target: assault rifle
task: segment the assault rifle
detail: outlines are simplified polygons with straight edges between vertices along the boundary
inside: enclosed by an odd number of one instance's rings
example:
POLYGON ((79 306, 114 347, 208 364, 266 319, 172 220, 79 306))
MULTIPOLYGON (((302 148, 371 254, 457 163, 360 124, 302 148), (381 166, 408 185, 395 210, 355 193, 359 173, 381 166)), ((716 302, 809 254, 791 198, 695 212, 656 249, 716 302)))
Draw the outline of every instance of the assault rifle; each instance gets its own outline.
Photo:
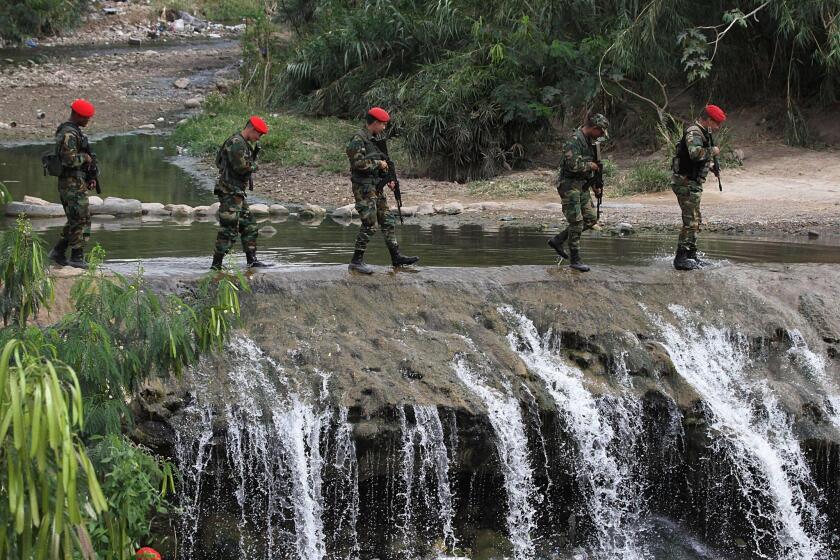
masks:
POLYGON ((593 176, 588 180, 587 185, 592 188, 597 200, 597 219, 600 220, 600 208, 602 201, 604 184, 603 177, 603 163, 601 159, 601 142, 596 142, 594 146, 595 148, 595 156, 594 163, 598 165, 598 170, 593 172, 593 176))
POLYGON ((393 189, 394 197, 397 204, 398 216, 401 224, 405 222, 401 211, 402 203, 400 184, 397 174, 395 165, 388 153, 386 141, 388 136, 383 135, 380 139, 372 141, 385 157, 387 165, 387 170, 385 175, 377 185, 377 190, 382 189, 392 181, 395 185, 393 189))
MULTIPOLYGON (((721 169, 720 167, 719 158, 716 154, 713 158, 713 164, 711 170, 716 177, 718 181, 719 187, 719 191, 723 192, 722 185, 720 174, 721 169)), ((711 147, 714 148, 715 144, 711 133, 709 135, 711 147)))
MULTIPOLYGON (((261 146, 258 142, 252 150, 252 158, 255 163, 259 154, 261 150, 261 146)), ((252 174, 249 174, 249 190, 253 192, 254 186, 252 174)))
POLYGON ((92 161, 85 165, 84 172, 84 181, 88 184, 93 181, 95 181, 95 189, 97 194, 101 194, 100 177, 100 171, 98 167, 97 157, 95 153, 91 152, 88 152, 92 161))

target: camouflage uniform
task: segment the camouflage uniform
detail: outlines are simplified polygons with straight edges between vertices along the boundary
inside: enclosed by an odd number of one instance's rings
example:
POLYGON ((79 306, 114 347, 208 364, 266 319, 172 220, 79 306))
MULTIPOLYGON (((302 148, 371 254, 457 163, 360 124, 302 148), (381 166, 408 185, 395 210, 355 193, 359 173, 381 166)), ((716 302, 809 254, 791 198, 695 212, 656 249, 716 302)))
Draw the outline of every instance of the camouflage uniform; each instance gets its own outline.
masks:
POLYGON ((355 207, 359 214, 362 224, 355 245, 355 251, 365 251, 378 222, 388 247, 394 249, 397 245, 395 233, 395 218, 388 205, 383 188, 377 188, 377 184, 382 180, 383 174, 376 162, 388 158, 374 143, 374 138, 367 129, 363 128, 355 134, 346 146, 346 152, 350 162, 352 189, 355 200, 355 207))
POLYGON ((686 146, 693 168, 688 175, 682 175, 675 172, 672 177, 672 189, 676 196, 681 210, 683 224, 679 237, 678 246, 690 252, 696 251, 696 236, 702 223, 700 208, 701 197, 703 190, 703 185, 709 172, 713 157, 711 135, 700 124, 696 123, 689 126, 685 132, 686 146))
POLYGON ((228 253, 239 236, 244 252, 256 251, 256 242, 258 235, 258 227, 246 201, 246 189, 253 173, 257 170, 257 164, 254 160, 252 148, 241 134, 237 133, 228 138, 219 150, 217 161, 220 173, 214 192, 220 198, 219 214, 220 230, 216 238, 215 251, 217 255, 224 255, 228 253))
POLYGON ((58 180, 58 190, 67 220, 61 234, 61 239, 69 247, 74 250, 83 250, 86 243, 90 236, 91 223, 88 196, 88 184, 85 180, 85 172, 83 168, 86 164, 84 155, 89 152, 89 143, 87 138, 76 125, 68 122, 61 125, 56 132, 55 139, 57 150, 62 166, 62 173, 58 180))
POLYGON ((597 222, 597 215, 593 204, 588 181, 594 176, 589 164, 596 160, 595 147, 579 127, 564 145, 564 156, 559 175, 557 189, 561 199, 563 213, 569 225, 567 229, 569 248, 574 251, 578 250, 582 232, 593 227, 597 222))

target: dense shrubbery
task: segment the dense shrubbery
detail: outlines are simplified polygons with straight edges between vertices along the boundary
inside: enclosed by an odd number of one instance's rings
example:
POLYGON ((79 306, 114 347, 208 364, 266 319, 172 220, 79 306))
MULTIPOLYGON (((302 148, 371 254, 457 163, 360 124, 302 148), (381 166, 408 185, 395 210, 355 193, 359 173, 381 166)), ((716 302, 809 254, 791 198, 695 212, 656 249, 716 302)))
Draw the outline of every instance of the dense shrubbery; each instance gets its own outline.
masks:
POLYGON ((220 347, 239 314, 238 291, 244 284, 243 277, 207 277, 189 297, 160 296, 147 289, 140 275, 135 278, 99 275, 97 268, 102 250, 92 252, 92 268, 73 287, 70 298, 75 310, 56 324, 44 327, 32 324, 40 307, 50 305, 53 292, 42 243, 23 219, 15 229, 0 233, 0 263, 12 263, 26 272, 18 274, 4 266, 0 288, 4 312, 11 321, 0 332, 0 490, 0 558, 106 558, 120 560, 132 558, 139 541, 149 533, 150 516, 168 511, 167 494, 175 489, 172 467, 122 436, 123 429, 132 422, 124 406, 141 380, 154 375, 169 375, 196 361, 200 354, 220 347))
POLYGON ((58 32, 71 26, 79 21, 81 11, 87 4, 88 0, 3 0, 0 4, 0 37, 17 41, 32 36, 40 36, 58 32))
POLYGON ((815 96, 824 101, 836 100, 840 63, 840 1, 822 0, 804 3, 791 0, 722 0, 688 3, 675 0, 592 0, 514 2, 509 0, 443 0, 422 3, 415 0, 276 0, 274 14, 304 14, 292 21, 297 32, 290 43, 264 30, 259 34, 260 56, 247 57, 246 77, 256 76, 248 86, 273 107, 293 108, 308 114, 358 117, 372 103, 396 110, 396 128, 419 169, 457 179, 488 177, 515 163, 560 124, 574 126, 592 108, 610 113, 617 133, 624 127, 646 130, 646 140, 656 142, 656 125, 671 127, 711 98, 724 103, 749 102, 773 97, 786 102, 789 142, 805 142, 798 106, 802 98, 815 96))

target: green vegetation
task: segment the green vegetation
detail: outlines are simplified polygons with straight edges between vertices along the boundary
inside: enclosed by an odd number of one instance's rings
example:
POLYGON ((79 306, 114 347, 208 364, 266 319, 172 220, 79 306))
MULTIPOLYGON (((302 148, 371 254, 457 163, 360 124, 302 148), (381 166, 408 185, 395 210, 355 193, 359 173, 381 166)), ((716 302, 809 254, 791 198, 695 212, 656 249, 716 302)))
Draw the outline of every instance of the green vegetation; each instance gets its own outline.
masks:
POLYGON ((26 273, 2 275, 3 305, 11 320, 0 332, 0 483, 5 498, 0 501, 0 558, 105 558, 121 560, 132 558, 140 539, 148 534, 151 516, 168 512, 167 494, 174 490, 173 469, 146 450, 129 442, 121 432, 132 421, 125 408, 139 382, 150 376, 169 376, 196 362, 200 354, 220 348, 239 316, 238 290, 248 287, 242 276, 207 276, 188 297, 158 296, 144 285, 142 277, 102 276, 97 269, 103 255, 99 247, 91 253, 91 268, 72 288, 70 298, 75 310, 53 325, 42 327, 32 325, 37 309, 49 305, 52 294, 41 242, 22 218, 15 229, 1 233, 2 263, 19 263, 26 273))
POLYGON ((215 22, 236 23, 246 19, 254 19, 264 16, 264 6, 260 0, 155 0, 153 6, 158 13, 164 10, 177 11, 186 11, 215 22))
POLYGON ((0 37, 17 41, 33 36, 42 36, 56 33, 69 28, 78 23, 83 9, 88 4, 87 0, 4 0, 0 5, 0 37))
POLYGON ((644 162, 635 165, 622 177, 618 177, 605 192, 611 196, 626 196, 624 195, 658 192, 670 189, 671 172, 662 162, 644 162))
POLYGON ((533 195, 552 191, 553 189, 549 182, 536 179, 517 179, 500 178, 492 180, 488 180, 476 181, 469 183, 468 188, 470 195, 491 198, 525 198, 533 195))
MULTIPOLYGON (((264 136, 260 143, 263 149, 259 157, 260 161, 276 162, 288 166, 311 166, 326 171, 345 171, 348 166, 344 147, 358 124, 335 118, 313 119, 295 115, 281 114, 264 115, 271 132, 264 136)), ((187 146, 196 155, 214 155, 226 138, 243 127, 254 110, 243 94, 226 97, 210 96, 205 104, 205 111, 177 128, 172 138, 179 144, 187 146)))

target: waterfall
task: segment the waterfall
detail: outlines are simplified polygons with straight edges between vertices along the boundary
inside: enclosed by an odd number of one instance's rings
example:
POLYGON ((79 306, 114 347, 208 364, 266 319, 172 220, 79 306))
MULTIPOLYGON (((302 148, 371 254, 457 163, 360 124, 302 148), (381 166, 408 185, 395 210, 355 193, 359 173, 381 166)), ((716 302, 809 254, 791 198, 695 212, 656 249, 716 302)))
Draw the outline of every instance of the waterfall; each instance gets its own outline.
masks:
POLYGON ((184 477, 186 504, 182 534, 184 558, 192 558, 203 512, 210 510, 224 510, 231 497, 238 511, 239 559, 271 558, 291 556, 305 560, 321 560, 327 556, 324 516, 324 472, 328 467, 339 473, 333 494, 342 498, 341 510, 329 513, 337 518, 335 525, 341 535, 354 531, 358 510, 357 465, 345 408, 335 412, 321 403, 307 404, 305 396, 290 388, 282 370, 247 337, 237 337, 227 348, 233 364, 225 380, 229 396, 221 406, 213 402, 206 383, 196 380, 196 399, 178 432, 178 457, 184 477), (212 453, 212 427, 215 408, 221 408, 226 432, 220 435, 226 450, 225 465, 233 482, 229 497, 222 486, 205 500, 212 502, 198 510, 202 487, 211 476, 200 465, 206 466, 212 453), (321 452, 328 442, 333 458, 326 458, 321 452), (193 436, 197 426, 200 437, 193 436))
POLYGON ((792 329, 787 332, 793 346, 787 352, 794 363, 809 377, 820 386, 824 393, 825 409, 831 422, 836 429, 840 430, 840 392, 827 374, 825 358, 813 352, 809 347, 801 332, 797 329, 792 329))
POLYGON ((586 501, 584 514, 592 518, 595 530, 594 549, 599 555, 627 559, 639 559, 644 557, 638 533, 638 523, 643 502, 643 485, 632 473, 635 455, 632 451, 641 432, 641 407, 638 400, 630 397, 595 397, 585 386, 582 371, 563 360, 551 347, 551 332, 540 338, 533 321, 508 307, 498 310, 515 324, 514 330, 508 336, 509 343, 535 375, 544 383, 560 414, 565 418, 577 448, 577 477, 586 501))
POLYGON ((401 431, 400 470, 401 489, 396 496, 402 506, 398 516, 397 528, 406 558, 414 558, 413 544, 417 537, 417 532, 425 533, 430 540, 437 536, 441 538, 443 547, 447 552, 453 552, 457 544, 454 532, 454 497, 449 478, 449 456, 444 440, 443 427, 436 406, 413 405, 414 425, 409 425, 406 413, 402 407, 398 408, 401 431), (415 513, 428 513, 429 519, 426 526, 420 525, 421 519, 415 519, 415 513))
POLYGON ((802 451, 793 433, 790 420, 781 408, 766 381, 752 378, 748 375, 749 355, 744 338, 721 329, 696 323, 685 308, 671 305, 670 310, 681 324, 677 328, 656 315, 651 317, 661 331, 664 343, 680 376, 699 394, 710 413, 709 428, 715 436, 716 449, 727 455, 733 465, 742 494, 749 503, 746 520, 753 527, 752 546, 755 553, 762 557, 783 560, 806 560, 823 558, 826 552, 821 541, 823 520, 816 506, 808 497, 808 492, 816 490, 802 451), (761 528, 768 524, 773 532, 769 535, 761 528))
POLYGON ((542 496, 535 487, 532 468, 527 447, 527 437, 519 403, 512 395, 502 393, 484 383, 463 358, 455 360, 454 368, 457 376, 471 392, 481 399, 487 409, 489 419, 496 436, 495 442, 504 480, 507 506, 506 524, 516 560, 534 559, 535 551, 533 532, 536 528, 536 507, 542 500, 542 496))

